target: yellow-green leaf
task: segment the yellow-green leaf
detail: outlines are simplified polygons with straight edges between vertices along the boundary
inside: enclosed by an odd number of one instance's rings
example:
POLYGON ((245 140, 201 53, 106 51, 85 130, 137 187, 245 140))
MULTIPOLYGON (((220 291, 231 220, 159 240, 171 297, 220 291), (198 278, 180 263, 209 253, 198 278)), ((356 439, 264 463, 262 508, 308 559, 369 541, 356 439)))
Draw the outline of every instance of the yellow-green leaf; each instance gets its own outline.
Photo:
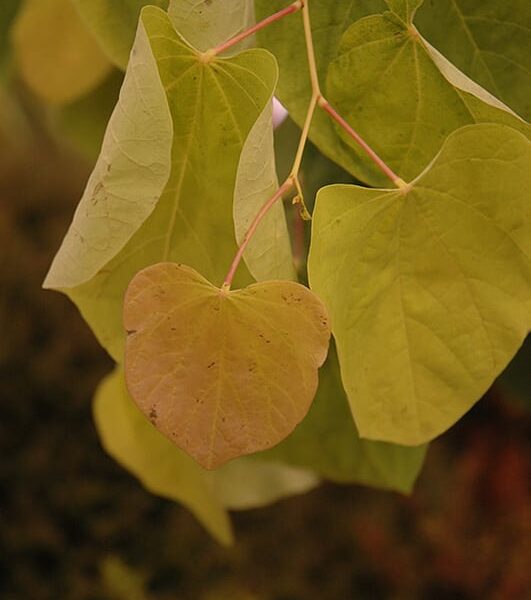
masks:
POLYGON ((307 413, 317 389, 318 369, 326 358, 329 339, 328 319, 323 304, 309 289, 297 283, 280 281, 254 284, 242 290, 228 291, 215 287, 193 269, 173 263, 161 263, 142 270, 133 280, 127 290, 124 308, 124 324, 128 333, 125 364, 127 386, 135 402, 160 431, 207 469, 215 468, 233 458, 271 447, 287 436, 307 413))
POLYGON ((452 134, 432 164, 404 191, 366 189, 355 186, 330 186, 319 192, 314 215, 309 271, 311 285, 329 308, 340 361, 342 378, 361 437, 407 444, 424 443, 447 429, 480 398, 522 344, 531 324, 531 224, 529 198, 531 187, 531 149, 529 141, 521 134, 505 126, 486 124, 466 127, 452 134))
POLYGON ((75 100, 97 87, 110 72, 111 66, 92 35, 86 28, 69 0, 26 0, 13 25, 12 36, 16 60, 23 78, 34 93, 51 104, 65 104, 75 100))
MULTIPOLYGON (((347 30, 342 38, 337 58, 331 63, 327 80, 328 99, 344 117, 403 179, 408 180, 418 175, 440 148, 448 135, 459 127, 479 122, 495 122, 509 125, 529 135, 530 127, 501 103, 461 73, 425 41, 410 23, 406 23, 391 13, 366 17, 356 22, 347 30)), ((349 137, 338 129, 338 133, 357 158, 350 169, 357 177, 374 185, 389 184, 383 176, 349 137)))

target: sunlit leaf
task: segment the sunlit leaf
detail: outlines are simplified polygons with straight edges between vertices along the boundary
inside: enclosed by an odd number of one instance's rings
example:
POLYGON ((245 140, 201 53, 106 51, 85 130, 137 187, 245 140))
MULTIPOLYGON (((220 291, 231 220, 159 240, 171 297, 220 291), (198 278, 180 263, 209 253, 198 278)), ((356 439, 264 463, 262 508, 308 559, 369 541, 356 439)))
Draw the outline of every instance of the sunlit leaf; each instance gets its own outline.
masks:
MULTIPOLYGON (((201 51, 214 47, 239 33, 253 24, 254 20, 254 5, 253 0, 169 0, 168 13, 175 27, 193 47, 201 51)), ((250 42, 246 40, 244 47, 240 44, 237 48, 249 47, 250 42)))
POLYGON ((528 121, 531 117, 531 3, 527 0, 512 0, 508 2, 493 0, 425 0, 424 4, 415 17, 415 23, 423 35, 463 72, 506 103, 528 121))
MULTIPOLYGON (((275 59, 264 50, 250 50, 230 59, 218 59, 206 62, 180 39, 165 13, 152 6, 143 11, 143 20, 127 76, 131 83, 122 90, 121 104, 127 108, 122 120, 120 108, 115 118, 124 125, 119 130, 112 119, 109 128, 109 136, 69 233, 46 281, 46 286, 65 290, 76 303, 102 343, 118 361, 122 360, 124 336, 121 324, 123 298, 127 284, 137 272, 148 265, 167 260, 186 262, 217 284, 221 283, 237 248, 234 233, 232 207, 237 168, 243 146, 252 127, 270 100, 277 74, 275 59), (146 111, 141 94, 148 95, 151 107, 146 111), (134 80, 143 82, 141 90, 134 87, 134 80)), ((247 283, 251 277, 241 267, 237 281, 247 283)))
POLYGON ((427 446, 410 447, 364 439, 360 439, 353 421, 347 398, 343 389, 335 350, 331 349, 328 359, 319 373, 319 386, 316 397, 308 414, 303 421, 287 439, 277 446, 257 456, 269 459, 277 459, 289 464, 310 468, 324 478, 343 483, 351 482, 408 493, 412 488, 423 464, 427 446))
POLYGON ((65 104, 77 99, 98 86, 109 73, 112 67, 92 35, 86 28, 69 0, 25 0, 13 26, 12 37, 17 64, 24 79, 32 91, 49 103, 56 104, 65 104))
POLYGON ((531 223, 529 206, 531 146, 524 136, 508 127, 490 124, 466 127, 452 134, 435 160, 404 192, 332 185, 320 191, 315 208, 309 267, 311 287, 322 297, 330 311, 340 361, 342 378, 360 434, 364 437, 413 445, 429 440, 448 428, 479 399, 520 347, 531 325, 531 223))
MULTIPOLYGON (((461 126, 482 122, 495 122, 507 124, 529 134, 529 126, 478 85, 472 82, 425 42, 412 25, 404 22, 391 13, 381 16, 369 16, 353 24, 343 36, 337 58, 331 63, 327 80, 328 99, 347 120, 403 179, 409 179, 418 175, 437 151, 450 133, 461 126)), ((388 183, 350 137, 338 130, 344 142, 352 147, 353 156, 359 157, 351 169, 358 177, 373 184, 382 185, 388 183)))
POLYGON ((135 34, 141 9, 147 5, 155 5, 166 10, 169 0, 70 0, 76 7, 88 26, 93 32, 111 61, 117 66, 123 69, 127 66, 131 49, 135 38, 135 34))
POLYGON ((286 281, 258 283, 238 291, 228 291, 215 287, 193 269, 173 263, 160 263, 141 271, 132 281, 127 291, 124 307, 124 324, 128 334, 126 349, 126 382, 133 399, 158 429, 207 469, 215 468, 233 458, 271 447, 287 436, 306 414, 317 390, 317 371, 324 361, 328 350, 329 330, 326 311, 318 298, 303 285, 286 281))

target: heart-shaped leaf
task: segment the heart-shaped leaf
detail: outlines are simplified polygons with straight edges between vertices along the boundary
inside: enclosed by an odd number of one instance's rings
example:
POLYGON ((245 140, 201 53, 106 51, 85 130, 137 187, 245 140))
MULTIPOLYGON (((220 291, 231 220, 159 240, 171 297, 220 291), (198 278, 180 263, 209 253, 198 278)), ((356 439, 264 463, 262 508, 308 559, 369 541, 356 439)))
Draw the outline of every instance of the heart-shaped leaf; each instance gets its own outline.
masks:
POLYGON ((309 260, 310 283, 329 308, 339 355, 342 378, 361 437, 412 445, 428 441, 448 428, 478 400, 518 350, 531 326, 531 222, 529 206, 531 146, 522 134, 502 125, 486 124, 462 128, 450 136, 434 162, 405 190, 398 191, 334 185, 319 192, 313 218, 312 245, 309 260))
POLYGON ((173 263, 160 263, 142 270, 131 282, 125 297, 124 324, 128 334, 126 345, 126 382, 133 399, 158 429, 205 468, 215 468, 232 458, 271 447, 286 437, 305 416, 316 392, 318 380, 317 371, 326 358, 330 333, 326 309, 318 298, 302 285, 287 281, 275 281, 255 284, 241 290, 229 291, 215 287, 193 269, 173 263))

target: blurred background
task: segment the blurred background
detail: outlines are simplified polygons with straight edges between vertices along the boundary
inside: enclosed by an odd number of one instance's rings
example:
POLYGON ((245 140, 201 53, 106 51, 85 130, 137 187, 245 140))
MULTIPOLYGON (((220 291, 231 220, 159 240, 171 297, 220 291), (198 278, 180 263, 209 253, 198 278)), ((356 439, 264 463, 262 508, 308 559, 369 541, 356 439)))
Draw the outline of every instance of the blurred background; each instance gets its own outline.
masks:
MULTIPOLYGON (((354 486, 325 484, 311 492, 256 510, 234 513, 236 543, 229 550, 218 546, 183 507, 153 496, 102 451, 92 420, 91 401, 96 384, 113 366, 71 303, 62 295, 41 290, 41 284, 68 225, 96 157, 105 125, 117 97, 122 75, 109 67, 94 90, 73 101, 50 102, 30 90, 13 61, 0 61, 0 485, 0 599, 5 600, 170 600, 229 600, 458 599, 484 598, 521 600, 531 597, 530 407, 531 373, 529 340, 482 401, 449 432, 431 445, 423 472, 411 497, 354 486)), ((349 177, 310 146, 303 168, 303 180, 310 207, 316 189, 330 182, 349 181, 349 177)), ((280 177, 289 166, 299 134, 288 118, 276 131, 280 177)), ((7 11, 17 3, 8 1, 0 10, 0 53, 7 38, 7 11)))

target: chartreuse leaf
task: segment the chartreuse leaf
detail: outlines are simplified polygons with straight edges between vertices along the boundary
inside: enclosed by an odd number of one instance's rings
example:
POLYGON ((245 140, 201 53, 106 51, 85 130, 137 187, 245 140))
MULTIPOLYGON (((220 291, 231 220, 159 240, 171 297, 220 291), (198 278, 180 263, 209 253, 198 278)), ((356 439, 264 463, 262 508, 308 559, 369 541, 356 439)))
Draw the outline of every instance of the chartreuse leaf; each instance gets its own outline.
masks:
MULTIPOLYGON (((374 15, 360 20, 352 25, 343 36, 337 58, 331 63, 327 80, 328 99, 347 120, 403 179, 409 180, 419 174, 452 131, 464 125, 482 122, 495 122, 507 124, 529 135, 529 126, 482 88, 472 82, 425 42, 414 27, 391 13, 382 16, 374 15)), ((353 173, 364 180, 377 185, 386 183, 383 176, 349 137, 342 131, 338 131, 345 143, 350 145, 358 160, 353 166, 353 173)))
MULTIPOLYGON (((294 14, 261 31, 258 35, 259 44, 272 52, 279 62, 280 79, 276 94, 289 111, 290 115, 298 125, 302 126, 311 96, 311 89, 301 15, 294 14)), ((329 64, 336 56, 341 36, 350 24, 365 16, 388 10, 384 0, 362 0, 350 1, 312 0, 309 4, 319 79, 324 86, 329 64)), ((351 172, 359 172, 355 165, 359 161, 337 134, 329 117, 321 111, 317 111, 314 116, 310 137, 323 153, 351 172)), ((255 0, 256 18, 262 19, 287 6, 286 0, 255 0)))
POLYGON ((340 361, 342 378, 361 437, 415 445, 431 439, 449 427, 478 400, 520 347, 531 325, 531 224, 529 207, 531 146, 525 136, 508 127, 492 124, 464 127, 451 135, 431 165, 404 191, 366 189, 355 186, 329 186, 319 193, 314 214, 309 269, 311 287, 322 297, 329 309, 340 361))
MULTIPOLYGON (((255 19, 253 0, 169 0, 168 13, 176 29, 185 37, 186 41, 200 51, 205 51, 236 35, 253 24, 255 19)), ((241 44, 238 49, 242 49, 241 44)))
MULTIPOLYGON (((276 172, 272 116, 272 100, 266 105, 251 131, 243 147, 238 168, 233 207, 235 231, 238 244, 242 243, 253 220, 269 197, 273 195, 278 188, 278 180, 276 172)), ((244 259, 250 272, 256 280, 279 279, 295 279, 295 274, 290 241, 283 204, 279 200, 265 215, 244 253, 244 259)))
POLYGON ((140 479, 145 487, 151 492, 177 501, 185 505, 201 522, 220 543, 229 544, 232 540, 232 532, 229 518, 219 498, 211 493, 211 485, 204 476, 203 472, 192 459, 178 449, 155 429, 150 424, 128 396, 121 369, 117 368, 113 373, 103 380, 95 396, 94 415, 101 441, 107 452, 123 466, 140 479))
POLYGON ((316 397, 307 416, 289 437, 277 446, 257 456, 268 459, 279 460, 292 465, 311 468, 319 475, 327 479, 343 483, 351 482, 408 493, 410 492, 422 466, 426 452, 426 446, 410 447, 364 439, 360 439, 352 418, 347 398, 342 386, 336 352, 332 347, 327 360, 319 373, 319 386, 316 397))
POLYGON ((423 35, 463 72, 506 103, 528 121, 531 117, 531 3, 527 0, 513 0, 509 2, 501 2, 497 0, 426 0, 414 19, 415 23, 423 35))
POLYGON ((244 509, 256 507, 276 500, 284 496, 305 492, 317 484, 317 478, 308 470, 246 458, 237 459, 215 471, 206 471, 153 427, 136 406, 127 392, 122 368, 118 368, 101 383, 95 398, 94 415, 99 434, 105 449, 125 468, 135 475, 149 491, 160 496, 182 503, 198 518, 212 535, 221 543, 228 544, 232 541, 232 531, 226 509, 244 509))
POLYGON ((130 52, 135 38, 135 34, 141 9, 147 5, 155 5, 166 10, 169 0, 70 0, 77 8, 80 14, 99 41, 110 60, 117 66, 125 70, 128 62, 130 52))
POLYGON ((53 262, 44 284, 49 289, 73 288, 92 279, 126 244, 154 209, 170 176, 173 126, 164 88, 161 81, 145 28, 140 25, 135 44, 135 50, 124 81, 119 100, 109 122, 100 155, 61 247, 53 262))
POLYGON ((215 287, 192 268, 172 263, 160 263, 145 269, 135 276, 128 288, 124 303, 124 324, 128 333, 125 363, 127 387, 138 406, 160 431, 207 469, 215 468, 233 458, 271 447, 287 436, 306 414, 317 390, 317 371, 326 358, 330 334, 326 311, 320 300, 303 285, 287 281, 257 283, 236 292, 215 287))
POLYGON ((49 103, 64 104, 75 100, 98 86, 109 73, 112 67, 92 35, 86 28, 69 0, 25 0, 13 26, 12 37, 16 60, 23 78, 32 91, 49 103))
MULTIPOLYGON (((143 81, 141 92, 153 96, 150 108, 145 109, 139 90, 123 89, 120 102, 128 105, 123 129, 117 132, 111 119, 109 139, 103 146, 99 164, 92 176, 72 227, 45 283, 49 287, 64 289, 76 303, 102 343, 119 362, 122 358, 124 337, 121 321, 123 297, 129 281, 141 268, 165 260, 182 261, 197 269, 214 282, 221 283, 237 248, 233 232, 232 201, 239 158, 247 135, 270 99, 277 74, 275 59, 265 50, 251 50, 229 59, 217 59, 207 62, 180 39, 164 11, 148 6, 144 11, 129 73, 130 80, 143 81), (172 124, 174 129, 170 161, 168 156, 172 124), (127 150, 123 157, 118 149, 127 150)), ((250 281, 244 269, 240 269, 239 282, 250 281)))

